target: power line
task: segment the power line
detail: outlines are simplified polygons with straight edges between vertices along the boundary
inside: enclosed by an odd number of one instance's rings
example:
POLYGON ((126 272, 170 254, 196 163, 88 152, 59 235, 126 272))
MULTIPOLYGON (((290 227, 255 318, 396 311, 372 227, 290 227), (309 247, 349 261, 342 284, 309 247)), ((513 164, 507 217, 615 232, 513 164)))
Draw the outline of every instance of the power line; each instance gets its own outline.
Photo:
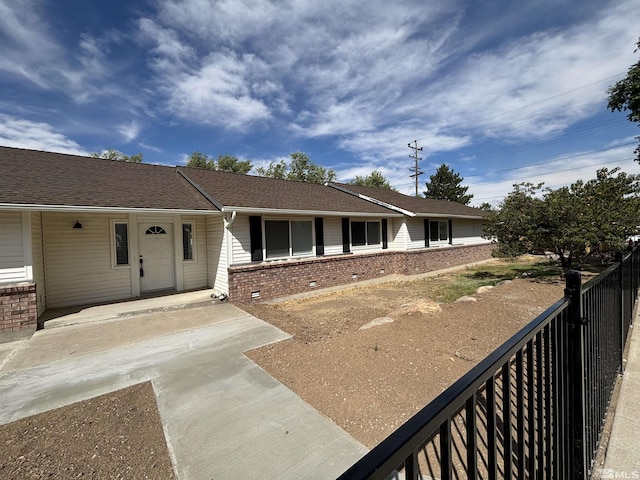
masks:
POLYGON ((410 142, 407 147, 411 148, 414 152, 412 155, 408 155, 415 160, 415 166, 413 170, 415 173, 409 177, 415 178, 415 194, 416 198, 419 195, 418 190, 419 178, 418 180, 419 175, 425 173, 419 170, 418 161, 423 159, 418 156, 418 151, 422 151, 424 147, 417 147, 417 140, 415 140, 413 147, 410 142))
POLYGON ((635 144, 637 142, 629 142, 627 143, 621 144, 601 149, 595 150, 558 158, 551 160, 524 165, 519 166, 506 169, 498 170, 477 174, 468 175, 464 178, 476 177, 511 171, 522 169, 528 167, 547 164, 570 159, 601 152, 612 150, 618 148, 635 144))
MULTIPOLYGON (((621 72, 621 73, 600 79, 591 83, 579 86, 539 100, 508 110, 504 110, 496 112, 492 115, 484 117, 484 120, 493 119, 516 111, 520 111, 524 109, 529 109, 529 108, 560 97, 571 94, 594 85, 623 76, 627 72, 621 72)), ((523 120, 529 118, 533 118, 533 115, 528 117, 519 117, 523 120)))
MULTIPOLYGON (((554 173, 560 173, 577 170, 588 168, 596 167, 618 163, 632 160, 632 158, 626 158, 621 160, 616 160, 605 162, 596 163, 587 165, 582 165, 578 167, 567 168, 567 169, 549 171, 536 174, 536 177, 542 176, 554 173)), ((532 176, 525 176, 512 178, 508 181, 526 180, 530 180, 532 176)), ((479 184, 476 186, 483 186, 497 184, 502 183, 502 181, 498 182, 488 182, 479 184)), ((501 196, 480 198, 474 200, 482 200, 498 198, 504 198, 505 195, 501 196)))

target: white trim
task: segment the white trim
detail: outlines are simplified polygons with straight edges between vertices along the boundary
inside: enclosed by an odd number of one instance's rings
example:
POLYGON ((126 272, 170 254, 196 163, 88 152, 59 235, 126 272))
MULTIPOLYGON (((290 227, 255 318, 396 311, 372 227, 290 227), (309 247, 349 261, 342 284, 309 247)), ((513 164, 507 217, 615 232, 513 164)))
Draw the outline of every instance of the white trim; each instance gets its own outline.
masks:
POLYGON ((181 216, 178 214, 173 216, 173 234, 174 264, 175 287, 176 291, 180 291, 184 290, 184 273, 182 264, 183 262, 183 253, 182 248, 178 249, 177 246, 178 244, 182 246, 182 221, 181 216))
POLYGON ((85 206, 53 205, 29 204, 14 204, 0 203, 0 209, 23 210, 56 211, 83 212, 108 213, 129 213, 152 214, 174 214, 197 215, 220 215, 221 212, 213 210, 195 210, 173 209, 144 208, 126 207, 107 207, 85 206))
POLYGON ((141 294, 140 280, 139 249, 138 226, 138 217, 136 213, 129 213, 128 218, 129 216, 130 234, 133 230, 133 235, 129 234, 129 245, 130 263, 132 263, 131 270, 131 295, 138 298, 141 294))
POLYGON ((353 212, 325 211, 303 210, 274 209, 268 208, 238 207, 232 206, 225 206, 222 213, 236 211, 239 213, 246 213, 260 215, 299 215, 317 217, 315 216, 329 217, 333 216, 344 217, 373 217, 377 218, 402 217, 402 214, 392 213, 375 213, 353 212))
POLYGON ((30 212, 22 212, 21 218, 22 226, 23 253, 23 257, 25 280, 29 282, 33 282, 33 263, 32 242, 31 223, 30 212))
POLYGON ((131 230, 130 225, 128 220, 109 219, 110 228, 109 232, 111 252, 111 269, 116 269, 131 268, 132 264, 131 245, 131 230), (127 238, 128 260, 128 264, 117 264, 117 254, 115 240, 115 228, 116 224, 125 224, 127 227, 127 238))
POLYGON ((417 217, 422 218, 441 218, 452 219, 454 218, 459 219, 482 220, 484 220, 484 217, 478 216, 457 215, 453 214, 425 214, 421 213, 416 215, 417 217))
POLYGON ((295 259, 316 256, 315 231, 315 226, 314 217, 291 218, 289 217, 262 217, 262 238, 264 239, 263 246, 263 261, 271 261, 289 259, 295 259), (288 222, 289 250, 288 255, 275 257, 267 257, 266 221, 284 221, 288 222), (311 225, 311 251, 298 254, 293 254, 293 244, 291 222, 309 222, 311 225))
POLYGON ((181 263, 197 263, 197 250, 196 246, 197 242, 196 231, 196 222, 192 220, 181 220, 180 225, 180 231, 181 243, 180 241, 181 249, 181 263), (184 235, 183 231, 185 223, 191 225, 191 243, 192 259, 184 259, 184 235))
POLYGON ((451 237, 451 233, 449 230, 449 222, 441 220, 429 220, 429 247, 434 247, 438 246, 449 245, 449 240, 451 237), (438 224, 438 240, 431 240, 431 223, 433 222, 438 224), (445 224, 447 229, 447 239, 440 239, 440 224, 445 224))
POLYGON ((351 218, 349 222, 350 247, 353 252, 369 250, 370 251, 382 250, 382 222, 380 218, 375 220, 367 219, 355 218, 351 218), (361 222, 365 224, 365 245, 354 245, 353 240, 353 235, 352 226, 354 222, 361 222), (368 244, 368 223, 378 223, 379 228, 378 229, 379 242, 376 244, 368 244))
POLYGON ((235 212, 233 212, 230 219, 228 219, 229 215, 223 215, 223 232, 225 236, 223 240, 226 247, 226 256, 227 268, 234 263, 233 248, 233 244, 234 234, 232 230, 232 225, 235 220, 236 216, 235 212))
POLYGON ((395 210, 407 216, 411 217, 416 216, 416 213, 412 212, 396 206, 368 196, 362 194, 358 194, 358 197, 362 199, 370 202, 390 209, 395 210))

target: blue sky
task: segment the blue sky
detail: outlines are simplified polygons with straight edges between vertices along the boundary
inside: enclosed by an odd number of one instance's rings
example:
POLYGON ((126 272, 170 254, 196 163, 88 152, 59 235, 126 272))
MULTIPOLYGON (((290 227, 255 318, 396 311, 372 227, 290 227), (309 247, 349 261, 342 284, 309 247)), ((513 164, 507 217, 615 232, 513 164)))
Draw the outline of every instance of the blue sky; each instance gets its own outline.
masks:
POLYGON ((422 150, 420 190, 439 164, 445 163, 463 176, 476 205, 484 201, 496 203, 519 181, 543 182, 553 188, 578 180, 594 178, 596 168, 620 166, 627 173, 640 173, 640 166, 632 161, 638 128, 622 114, 606 110, 606 91, 639 59, 634 47, 640 32, 640 4, 635 0, 531 0, 525 1, 469 0, 346 1, 262 0, 112 0, 108 2, 79 0, 0 0, 0 145, 84 154, 112 147, 129 154, 143 153, 146 162, 173 165, 184 163, 186 156, 195 150, 212 155, 231 154, 260 166, 285 158, 293 151, 305 151, 314 162, 337 171, 340 182, 380 169, 401 193, 414 193, 408 143, 417 140, 422 150))

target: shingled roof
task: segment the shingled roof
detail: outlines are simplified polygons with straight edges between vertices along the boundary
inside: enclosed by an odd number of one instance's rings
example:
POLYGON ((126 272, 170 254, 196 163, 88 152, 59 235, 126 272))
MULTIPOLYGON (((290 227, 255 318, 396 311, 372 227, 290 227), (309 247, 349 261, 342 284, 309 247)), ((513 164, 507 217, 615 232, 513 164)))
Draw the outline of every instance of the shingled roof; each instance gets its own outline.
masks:
POLYGON ((300 212, 333 213, 338 214, 396 216, 397 212, 359 198, 350 194, 324 185, 261 177, 195 168, 180 167, 180 171, 217 204, 225 210, 265 211, 300 212))
POLYGON ((5 147, 0 147, 0 204, 72 207, 88 207, 173 210, 186 211, 217 211, 214 205, 195 189, 172 167, 138 163, 131 163, 56 153, 5 147))
POLYGON ((338 190, 346 192, 350 192, 354 195, 362 197, 366 197, 400 209, 420 217, 434 216, 447 217, 470 218, 475 218, 479 219, 487 216, 487 212, 455 202, 440 200, 429 199, 421 197, 408 196, 392 190, 346 184, 332 183, 329 185, 338 190))

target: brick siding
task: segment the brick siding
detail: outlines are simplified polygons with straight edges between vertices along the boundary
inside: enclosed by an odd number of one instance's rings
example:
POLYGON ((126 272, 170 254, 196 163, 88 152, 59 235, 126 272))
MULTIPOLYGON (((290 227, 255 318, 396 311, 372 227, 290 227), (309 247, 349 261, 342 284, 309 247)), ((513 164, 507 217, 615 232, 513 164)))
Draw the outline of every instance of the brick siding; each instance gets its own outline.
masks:
POLYGON ((22 284, 16 285, 0 286, 0 334, 7 332, 14 332, 20 330, 31 329, 35 331, 37 326, 37 309, 36 288, 36 284, 22 284))
POLYGON ((229 300, 233 302, 246 302, 276 298, 322 288, 333 287, 394 274, 412 275, 470 263, 491 258, 491 253, 495 246, 491 244, 424 249, 409 251, 386 251, 364 254, 351 254, 295 260, 277 261, 229 267, 229 300))

